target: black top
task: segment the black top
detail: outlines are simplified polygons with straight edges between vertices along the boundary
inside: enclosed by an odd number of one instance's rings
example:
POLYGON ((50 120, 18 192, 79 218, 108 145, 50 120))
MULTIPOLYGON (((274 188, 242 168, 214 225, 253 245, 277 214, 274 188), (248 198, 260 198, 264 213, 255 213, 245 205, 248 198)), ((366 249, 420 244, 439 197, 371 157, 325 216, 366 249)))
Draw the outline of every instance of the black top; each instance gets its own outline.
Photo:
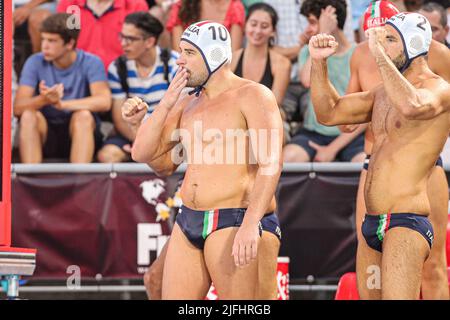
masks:
MULTIPOLYGON (((271 67, 270 52, 268 52, 267 61, 264 73, 262 78, 259 82, 259 83, 264 85, 270 89, 272 88, 273 82, 274 79, 272 74, 271 67)), ((236 69, 234 73, 238 76, 242 77, 242 70, 243 58, 245 50, 246 49, 244 49, 239 59, 236 69)))

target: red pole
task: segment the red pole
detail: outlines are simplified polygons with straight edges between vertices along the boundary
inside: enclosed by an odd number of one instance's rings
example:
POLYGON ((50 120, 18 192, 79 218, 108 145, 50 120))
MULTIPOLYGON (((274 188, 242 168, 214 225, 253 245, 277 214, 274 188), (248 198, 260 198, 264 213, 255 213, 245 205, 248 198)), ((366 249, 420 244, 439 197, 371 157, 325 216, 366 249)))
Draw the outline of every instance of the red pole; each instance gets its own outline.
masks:
POLYGON ((11 113, 12 107, 11 96, 12 78, 11 74, 12 56, 12 5, 10 1, 1 1, 0 6, 3 6, 3 23, 2 30, 3 34, 1 46, 3 47, 3 70, 0 70, 2 72, 3 90, 1 93, 3 101, 2 113, 3 123, 2 129, 3 133, 2 148, 2 192, 0 202, 0 246, 11 246, 11 113))

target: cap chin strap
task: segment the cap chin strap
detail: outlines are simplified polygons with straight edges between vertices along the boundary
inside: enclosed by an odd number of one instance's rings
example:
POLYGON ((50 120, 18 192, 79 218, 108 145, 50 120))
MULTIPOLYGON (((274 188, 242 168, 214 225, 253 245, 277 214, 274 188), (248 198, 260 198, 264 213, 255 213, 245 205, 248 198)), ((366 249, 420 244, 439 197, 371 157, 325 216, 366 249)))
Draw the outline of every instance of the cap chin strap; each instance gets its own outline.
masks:
POLYGON ((422 53, 411 59, 408 58, 406 63, 402 67, 400 70, 401 73, 404 73, 406 70, 411 64, 413 60, 419 57, 424 56, 428 54, 428 52, 423 52, 425 53, 422 53))
MULTIPOLYGON (((195 94, 196 97, 198 97, 203 89, 207 82, 210 78, 214 72, 215 72, 223 66, 227 61, 226 59, 225 61, 220 64, 214 71, 210 72, 206 80, 200 85, 196 87, 188 93, 190 95, 195 94)), ((206 61, 205 62, 206 64, 206 61)))
POLYGON ((408 59, 405 63, 400 69, 399 71, 403 74, 410 65, 413 59, 408 59))

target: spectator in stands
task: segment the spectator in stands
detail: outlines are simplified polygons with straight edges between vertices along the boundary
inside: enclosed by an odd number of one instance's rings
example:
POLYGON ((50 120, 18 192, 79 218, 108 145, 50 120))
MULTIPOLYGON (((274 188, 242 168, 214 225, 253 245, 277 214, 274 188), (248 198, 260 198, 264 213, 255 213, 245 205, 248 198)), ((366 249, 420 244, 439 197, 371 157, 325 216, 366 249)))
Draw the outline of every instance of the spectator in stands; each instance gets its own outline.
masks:
MULTIPOLYGON (((303 0, 261 0, 271 5, 277 13, 279 18, 275 42, 273 49, 290 60, 292 64, 291 73, 291 79, 282 106, 286 116, 286 119, 289 124, 291 132, 295 132, 298 122, 302 121, 302 116, 307 105, 306 93, 307 91, 301 84, 297 78, 298 72, 298 67, 297 58, 302 47, 307 44, 311 35, 307 34, 307 21, 305 17, 299 14, 301 6, 303 0)), ((344 25, 344 31, 353 43, 353 32, 351 24, 350 0, 346 0, 348 15, 346 23, 344 25)))
POLYGON ((40 43, 41 41, 39 29, 42 22, 49 16, 56 11, 56 0, 14 0, 14 9, 13 18, 14 26, 17 27, 28 21, 28 32, 30 37, 32 48, 32 52, 40 52, 40 43))
MULTIPOLYGON (((303 0, 263 0, 261 1, 271 5, 277 13, 279 18, 279 26, 277 29, 277 35, 275 44, 273 48, 279 53, 291 60, 291 62, 295 63, 301 48, 308 43, 310 35, 305 34, 307 23, 307 19, 299 14, 301 6, 303 0)), ((351 23, 351 15, 349 15, 344 25, 345 32, 348 36, 347 38, 353 42, 353 33, 351 23)), ((297 78, 297 69, 294 65, 292 79, 297 78)), ((350 4, 349 0, 346 0, 348 14, 351 13, 350 4)))
MULTIPOLYGON (((414 12, 420 9, 424 2, 424 0, 404 0, 403 3, 405 7, 405 9, 404 11, 410 12, 414 12)), ((393 0, 394 4, 396 4, 395 0, 394 2, 393 0)))
MULTIPOLYGON (((363 162, 365 156, 363 152, 363 136, 359 130, 351 134, 341 133, 337 127, 326 127, 318 123, 311 100, 309 100, 305 116, 304 125, 291 140, 284 150, 284 162, 307 162, 311 161, 326 162, 333 161, 337 158, 343 161, 363 162)), ((312 34, 325 33, 333 35, 339 45, 336 54, 328 59, 329 77, 340 94, 344 94, 350 77, 350 60, 354 47, 345 36, 343 28, 346 17, 346 4, 344 0, 304 0, 300 12, 307 18, 309 23, 308 28, 312 34)), ((309 88, 310 82, 311 61, 307 45, 301 51, 299 56, 300 70, 300 78, 304 86, 309 88)))
POLYGON ((162 98, 177 70, 176 60, 178 56, 177 52, 159 48, 157 44, 158 39, 164 28, 158 19, 146 12, 136 12, 127 16, 121 32, 121 43, 125 54, 110 64, 108 71, 108 78, 113 97, 112 116, 116 134, 104 141, 104 145, 98 153, 97 157, 100 162, 120 162, 130 160, 131 143, 135 138, 136 134, 122 118, 121 107, 127 98, 137 96, 147 103, 150 108, 149 115, 162 98))
POLYGON ((249 7, 245 26, 246 48, 238 50, 234 52, 231 67, 235 74, 239 76, 262 84, 271 89, 276 97, 279 106, 281 106, 290 78, 290 71, 291 63, 286 57, 274 51, 272 47, 274 42, 278 17, 276 11, 269 5, 265 3, 257 3, 249 7))
MULTIPOLYGON (((235 74, 241 77, 260 83, 271 89, 275 96, 283 118, 286 119, 283 109, 281 108, 290 79, 291 62, 286 57, 274 51, 272 47, 275 39, 278 17, 276 12, 273 7, 265 3, 257 3, 249 7, 245 26, 246 48, 238 50, 234 52, 231 67, 235 74)), ((285 138, 289 133, 288 124, 285 124, 286 131, 285 138)))
POLYGON ((79 19, 81 26, 80 36, 78 42, 78 48, 90 53, 92 53, 100 57, 106 70, 111 62, 123 53, 118 36, 121 30, 125 16, 130 13, 138 11, 148 11, 149 9, 145 0, 61 0, 57 8, 57 11, 76 15, 79 19))
POLYGON ((47 18, 41 26, 42 52, 32 55, 26 62, 22 72, 14 104, 14 114, 20 117, 19 151, 22 163, 40 163, 44 157, 70 158, 70 162, 77 163, 87 163, 92 161, 95 149, 101 142, 102 138, 98 130, 99 126, 95 112, 106 111, 110 108, 111 96, 103 66, 99 58, 76 48, 76 44, 79 33, 78 29, 67 27, 67 22, 71 16, 67 14, 56 14, 47 18))
POLYGON ((421 14, 427 18, 431 25, 432 31, 432 35, 433 39, 439 42, 444 44, 450 48, 450 44, 447 42, 446 38, 449 32, 449 28, 447 18, 447 14, 445 8, 438 4, 434 2, 430 2, 423 5, 419 12, 421 14))
MULTIPOLYGON (((157 18, 163 26, 165 26, 168 18, 171 7, 177 0, 156 0, 154 5, 150 6, 150 14, 157 18)), ((170 38, 170 34, 168 30, 164 29, 159 38, 158 45, 163 48, 170 48, 171 46, 170 38)))
POLYGON ((241 1, 243 4, 245 9, 246 15, 246 16, 248 15, 248 11, 249 7, 256 3, 263 2, 260 0, 243 0, 241 1))
POLYGON ((166 27, 171 34, 172 50, 179 50, 179 42, 183 30, 192 23, 205 20, 211 20, 221 23, 227 28, 230 33, 232 41, 232 49, 236 50, 242 47, 244 23, 245 23, 245 12, 243 4, 240 0, 221 0, 217 1, 205 0, 180 0, 172 6, 166 27))
POLYGON ((352 27, 354 31, 355 35, 355 42, 359 43, 363 40, 360 35, 360 28, 362 21, 362 17, 365 11, 372 1, 373 0, 362 0, 358 1, 353 1, 352 4, 352 27))

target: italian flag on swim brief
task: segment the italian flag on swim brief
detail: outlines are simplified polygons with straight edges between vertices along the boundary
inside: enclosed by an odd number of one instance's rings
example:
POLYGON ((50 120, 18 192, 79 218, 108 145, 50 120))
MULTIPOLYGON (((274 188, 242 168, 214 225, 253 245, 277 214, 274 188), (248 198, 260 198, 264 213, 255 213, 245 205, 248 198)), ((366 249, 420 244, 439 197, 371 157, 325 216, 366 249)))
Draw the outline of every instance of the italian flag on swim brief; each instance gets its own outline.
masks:
POLYGON ((385 236, 385 234, 389 228, 390 223, 391 215, 390 213, 386 214, 383 214, 379 216, 379 222, 377 230, 377 235, 379 240, 382 242, 385 236))
POLYGON ((208 210, 204 212, 204 216, 203 229, 202 235, 203 239, 207 239, 205 238, 212 232, 216 230, 218 225, 219 212, 218 208, 214 210, 208 210))

